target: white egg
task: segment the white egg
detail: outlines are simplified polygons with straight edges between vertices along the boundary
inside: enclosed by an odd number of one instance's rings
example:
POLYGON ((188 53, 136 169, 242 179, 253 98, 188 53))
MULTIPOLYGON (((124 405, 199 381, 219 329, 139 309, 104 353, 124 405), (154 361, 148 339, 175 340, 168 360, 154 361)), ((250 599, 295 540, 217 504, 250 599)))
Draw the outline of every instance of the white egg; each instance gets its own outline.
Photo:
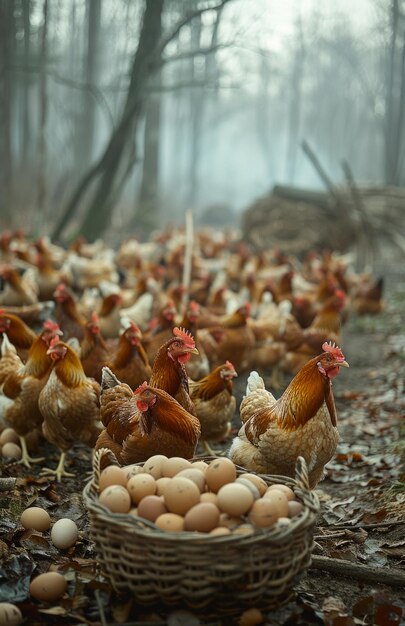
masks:
POLYGON ((21 612, 19 608, 13 604, 6 602, 0 602, 0 626, 17 626, 21 624, 23 620, 21 612))
POLYGON ((76 523, 72 520, 67 518, 63 518, 55 522, 51 530, 51 538, 52 542, 57 548, 62 549, 66 549, 72 546, 76 543, 78 536, 78 529, 76 523))

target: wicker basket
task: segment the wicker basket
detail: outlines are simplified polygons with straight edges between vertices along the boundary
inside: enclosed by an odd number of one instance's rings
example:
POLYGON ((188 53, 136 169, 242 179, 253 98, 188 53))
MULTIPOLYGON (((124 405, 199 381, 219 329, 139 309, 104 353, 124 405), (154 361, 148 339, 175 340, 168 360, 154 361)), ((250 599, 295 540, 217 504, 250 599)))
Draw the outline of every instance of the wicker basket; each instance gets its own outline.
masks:
MULTIPOLYGON (((233 607, 261 606, 267 609, 276 608, 290 597, 293 585, 310 564, 314 528, 320 504, 315 493, 309 490, 307 470, 304 459, 299 457, 296 468, 296 479, 271 475, 261 475, 267 484, 284 483, 293 489, 297 497, 304 505, 304 511, 292 520, 290 525, 282 528, 260 529, 249 535, 240 534, 217 536, 189 532, 173 533, 160 531, 152 522, 126 514, 112 514, 98 501, 98 484, 101 462, 119 463, 108 449, 100 449, 94 455, 94 477, 84 488, 83 497, 89 514, 91 534, 96 546, 102 570, 118 593, 131 592, 138 602, 147 605, 158 601, 168 605, 181 604, 193 609, 215 607, 215 611, 231 612, 233 607)), ((208 462, 214 457, 197 457, 208 462)), ((247 470, 237 467, 237 475, 247 470)))

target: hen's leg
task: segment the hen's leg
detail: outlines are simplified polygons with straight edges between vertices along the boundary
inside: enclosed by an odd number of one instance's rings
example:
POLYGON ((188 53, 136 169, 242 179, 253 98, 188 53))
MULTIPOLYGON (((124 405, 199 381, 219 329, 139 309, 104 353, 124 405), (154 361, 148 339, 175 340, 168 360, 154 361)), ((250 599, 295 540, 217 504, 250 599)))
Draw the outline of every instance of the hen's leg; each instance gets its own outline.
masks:
POLYGON ((19 436, 22 454, 22 455, 21 459, 17 462, 23 464, 27 467, 29 468, 31 467, 30 463, 36 463, 44 461, 44 457, 38 458, 31 458, 29 455, 27 447, 26 440, 24 436, 19 436))
POLYGON ((45 475, 50 475, 54 474, 56 476, 57 482, 61 482, 62 476, 66 476, 71 477, 75 476, 75 474, 66 472, 64 468, 65 458, 66 460, 66 453, 62 451, 61 453, 58 465, 55 470, 48 468, 43 468, 41 473, 45 475))

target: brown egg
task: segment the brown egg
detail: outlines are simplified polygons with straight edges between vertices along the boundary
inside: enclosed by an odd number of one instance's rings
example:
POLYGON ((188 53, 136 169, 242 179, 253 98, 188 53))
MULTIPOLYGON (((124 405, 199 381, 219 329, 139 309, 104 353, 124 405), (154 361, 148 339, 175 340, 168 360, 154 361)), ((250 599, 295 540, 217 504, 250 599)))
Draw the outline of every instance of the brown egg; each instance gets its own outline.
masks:
POLYGON ((260 477, 252 473, 243 473, 238 477, 250 480, 256 487, 259 491, 261 497, 265 493, 268 487, 267 483, 260 477))
POLYGON ((198 461, 195 461, 191 464, 193 468, 198 469, 200 469, 204 474, 207 467, 208 467, 208 463, 202 460, 198 461))
POLYGON ((165 487, 171 479, 172 478, 167 477, 163 477, 156 480, 156 493, 158 496, 162 496, 164 491, 165 487))
POLYGON ((20 459, 22 454, 21 452, 21 448, 16 444, 12 442, 6 442, 2 447, 2 454, 3 458, 12 459, 20 459))
POLYGON ((265 619, 264 615, 259 609, 255 608, 251 608, 244 611, 240 617, 238 622, 239 626, 257 626, 264 623, 265 619))
POLYGON ((19 444, 20 442, 19 436, 13 428, 7 427, 1 432, 0 437, 0 445, 3 445, 7 443, 12 443, 19 444))
POLYGON ((135 517, 138 517, 138 511, 137 507, 133 507, 135 508, 131 508, 129 512, 129 515, 131 515, 135 517))
POLYGON ((224 457, 224 458, 213 459, 209 464, 205 472, 205 477, 208 488, 216 494, 222 486, 236 480, 236 468, 233 462, 229 459, 224 457))
POLYGON ((258 489, 254 483, 248 479, 247 479, 242 476, 241 476, 236 479, 235 483, 237 484, 241 484, 247 487, 252 494, 252 495, 255 501, 256 500, 260 497, 260 493, 258 489))
POLYGON ((249 535, 253 534, 255 531, 255 529, 252 524, 246 523, 245 523, 236 527, 232 530, 232 534, 249 535))
POLYGON ((268 528, 274 525, 278 518, 278 513, 277 508, 274 502, 270 499, 261 498, 261 499, 255 501, 249 513, 249 520, 256 526, 263 528, 268 528))
POLYGON ((222 512, 227 513, 232 516, 239 516, 245 514, 251 507, 254 501, 253 495, 247 486, 235 482, 234 483, 226 484, 221 487, 218 492, 218 506, 222 512))
POLYGON ((46 530, 50 528, 51 523, 51 519, 47 511, 39 507, 29 507, 22 512, 20 520, 22 525, 25 529, 33 529, 41 532, 46 530))
POLYGON ((278 517, 286 517, 288 514, 288 502, 287 497, 284 492, 278 489, 270 489, 272 490, 267 490, 262 499, 268 499, 273 501, 277 509, 278 513, 278 517))
POLYGON ((181 457, 171 457, 163 462, 162 467, 162 476, 169 477, 173 477, 180 471, 187 468, 191 468, 191 462, 181 457))
POLYGON ((302 512, 304 507, 302 503, 296 500, 293 500, 288 502, 288 515, 291 519, 292 518, 298 515, 302 512))
POLYGON ((21 612, 19 608, 13 604, 6 602, 0 602, 0 626, 18 626, 22 623, 23 619, 21 612))
POLYGON ((127 482, 126 473, 123 468, 112 464, 101 471, 99 482, 99 492, 102 492, 106 487, 114 484, 117 485, 121 485, 125 487, 127 482))
POLYGON ((229 535, 231 534, 231 530, 227 527, 222 526, 218 526, 209 532, 209 534, 214 536, 229 535))
POLYGON ((218 508, 213 504, 209 502, 203 503, 200 502, 187 511, 186 515, 184 517, 184 530, 189 531, 195 531, 207 533, 214 529, 218 524, 220 513, 218 508))
POLYGON ((205 492, 201 494, 200 499, 201 502, 210 502, 216 505, 217 505, 218 501, 218 495, 212 492, 205 492))
POLYGON ((161 515, 168 512, 167 508, 164 502, 159 496, 155 495, 148 495, 143 498, 139 503, 137 508, 138 516, 146 519, 153 522, 161 515))
POLYGON ((143 465, 143 471, 150 474, 157 480, 163 476, 163 465, 165 461, 169 458, 165 455, 154 455, 148 459, 143 465))
POLYGON ((156 491, 156 482, 152 475, 144 472, 131 477, 127 484, 127 489, 130 495, 132 502, 137 505, 145 496, 150 495, 155 495, 156 491))
POLYGON ((200 502, 200 492, 196 484, 189 479, 184 477, 174 477, 166 486, 164 490, 164 501, 169 511, 183 516, 191 507, 200 502))
POLYGON ((288 501, 291 501, 295 499, 295 495, 292 489, 286 485, 277 483, 272 485, 268 487, 267 492, 269 492, 274 489, 277 489, 283 492, 286 496, 288 501))
POLYGON ((61 598, 65 592, 67 587, 67 581, 62 575, 56 572, 47 572, 36 577, 31 581, 29 589, 31 596, 38 600, 48 602, 53 602, 61 598))
POLYGON ((113 513, 128 513, 131 507, 131 498, 126 488, 121 485, 111 485, 103 490, 99 497, 100 504, 101 503, 113 513))
POLYGON ((184 518, 181 516, 174 513, 166 513, 159 516, 155 521, 156 526, 162 530, 170 532, 179 532, 183 530, 184 524, 184 518))
POLYGON ((200 493, 204 491, 205 487, 205 478, 204 474, 201 470, 191 467, 182 470, 176 474, 176 477, 185 477, 190 479, 196 484, 199 489, 200 493))

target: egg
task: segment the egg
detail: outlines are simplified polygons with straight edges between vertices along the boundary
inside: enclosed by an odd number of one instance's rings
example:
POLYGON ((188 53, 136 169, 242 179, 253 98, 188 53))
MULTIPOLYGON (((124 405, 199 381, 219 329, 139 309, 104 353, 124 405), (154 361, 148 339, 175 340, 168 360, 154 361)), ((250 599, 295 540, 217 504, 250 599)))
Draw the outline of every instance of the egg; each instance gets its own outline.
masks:
POLYGON ((211 491, 217 493, 222 486, 228 483, 235 481, 236 477, 236 468, 234 464, 230 459, 224 458, 218 458, 211 461, 205 471, 205 477, 207 485, 211 491))
POLYGON ((21 448, 16 444, 12 442, 6 442, 2 447, 2 454, 3 458, 12 459, 20 459, 21 457, 21 448))
POLYGON ((254 501, 254 497, 248 487, 239 483, 233 482, 235 483, 226 484, 221 487, 218 492, 218 506, 222 512, 227 513, 232 516, 239 516, 245 514, 251 507, 254 501))
POLYGON ((62 575, 56 572, 47 572, 36 577, 30 582, 29 590, 32 597, 38 600, 48 602, 53 602, 61 598, 67 589, 67 581, 62 575))
POLYGON ((276 526, 280 528, 284 528, 290 526, 291 524, 291 519, 287 517, 279 517, 276 523, 276 526))
POLYGON ((165 504, 170 512, 180 515, 184 515, 191 507, 200 502, 200 492, 196 484, 189 479, 184 477, 173 477, 165 487, 163 495, 165 504))
POLYGON ((0 602, 0 626, 18 626, 22 623, 23 619, 21 612, 19 608, 13 604, 6 602, 0 602))
POLYGON ((202 503, 200 502, 189 509, 184 517, 184 530, 188 531, 209 532, 215 528, 218 524, 220 513, 218 508, 212 503, 208 502, 202 503))
POLYGON ((187 468, 191 467, 191 462, 181 457, 171 457, 163 462, 162 467, 162 476, 168 477, 172 477, 176 475, 180 471, 187 468))
POLYGON ((210 502, 216 505, 217 505, 218 501, 218 495, 212 492, 205 492, 201 494, 200 499, 201 502, 210 502))
POLYGON ((183 530, 184 526, 184 518, 181 516, 174 513, 166 513, 159 516, 155 521, 156 526, 162 530, 170 532, 179 532, 183 530))
POLYGON ((272 485, 268 487, 267 492, 269 492, 273 490, 273 489, 277 489, 283 492, 286 496, 288 501, 291 501, 295 499, 295 495, 292 489, 286 485, 277 483, 272 485))
POLYGON ((51 519, 47 511, 40 507, 29 507, 22 512, 20 520, 22 525, 26 529, 33 529, 41 532, 46 530, 50 528, 51 523, 51 519))
POLYGON ((53 524, 51 531, 51 540, 54 546, 60 549, 66 549, 72 547, 76 543, 78 536, 78 528, 76 524, 73 520, 66 518, 62 518, 57 521, 53 524))
POLYGON ((277 521, 278 517, 278 513, 277 508, 274 502, 270 499, 261 498, 261 499, 255 501, 253 504, 249 513, 249 520, 256 526, 260 528, 268 528, 272 526, 277 521))
POLYGON ((229 528, 222 526, 218 526, 209 532, 210 535, 215 536, 229 535, 231 534, 231 530, 229 528))
POLYGON ((148 520, 155 523, 156 518, 163 514, 168 512, 166 505, 160 497, 156 495, 148 495, 143 498, 139 503, 137 508, 138 516, 148 520))
POLYGON ((163 477, 156 480, 156 493, 158 496, 162 496, 164 491, 164 489, 167 484, 171 479, 168 477, 163 477))
POLYGON ((248 523, 244 523, 236 527, 232 530, 232 534, 246 535, 250 535, 254 533, 255 529, 252 525, 248 523))
POLYGON ((236 479, 235 483, 244 485, 245 486, 250 490, 255 501, 256 500, 260 497, 260 493, 258 489, 254 483, 248 479, 245 478, 241 476, 236 479))
POLYGON ((127 482, 131 477, 140 473, 144 473, 143 467, 141 465, 135 464, 132 464, 122 467, 123 472, 124 471, 127 482))
POLYGON ((190 479, 196 484, 199 489, 200 493, 204 491, 205 487, 205 477, 203 471, 192 467, 181 470, 181 471, 176 474, 176 477, 182 476, 190 479))
POLYGON ((1 432, 0 437, 0 445, 3 445, 7 443, 12 443, 19 444, 20 442, 19 436, 13 428, 7 427, 1 432))
POLYGON ((131 507, 131 497, 126 488, 121 485, 112 485, 105 488, 101 493, 99 497, 99 502, 112 512, 117 513, 128 513, 131 507))
POLYGON ((191 463, 192 467, 195 469, 200 469, 204 474, 207 467, 208 467, 208 463, 202 460, 198 460, 200 461, 195 461, 191 463))
POLYGON ((160 479, 163 475, 163 463, 169 458, 165 455, 161 455, 157 454, 159 455, 154 455, 147 460, 143 465, 143 471, 152 475, 156 479, 160 479))
POLYGON ((103 491, 107 487, 114 484, 119 485, 126 486, 127 481, 126 474, 123 468, 116 465, 110 465, 101 471, 99 482, 99 492, 103 491))
POLYGON ((279 489, 275 489, 267 490, 263 497, 265 499, 271 500, 274 502, 278 512, 278 517, 286 517, 288 514, 288 501, 287 497, 284 492, 279 489))
POLYGON ((218 523, 218 527, 225 527, 229 529, 232 529, 239 525, 243 522, 242 518, 228 515, 227 513, 220 513, 219 521, 218 523))
POLYGON ((252 473, 243 473, 238 477, 241 478, 247 479, 249 480, 255 485, 259 492, 261 497, 265 493, 268 488, 268 486, 266 482, 260 477, 252 473))
POLYGON ((260 624, 264 623, 265 619, 263 613, 259 609, 255 608, 249 608, 242 613, 238 621, 239 626, 257 626, 260 624))
POLYGON ((304 507, 302 503, 296 500, 293 500, 288 502, 288 515, 291 519, 292 518, 298 515, 302 512, 304 507))
POLYGON ((137 505, 145 496, 151 495, 155 495, 156 491, 156 482, 153 476, 150 474, 144 472, 133 476, 130 478, 127 484, 127 489, 130 495, 132 502, 137 505))

